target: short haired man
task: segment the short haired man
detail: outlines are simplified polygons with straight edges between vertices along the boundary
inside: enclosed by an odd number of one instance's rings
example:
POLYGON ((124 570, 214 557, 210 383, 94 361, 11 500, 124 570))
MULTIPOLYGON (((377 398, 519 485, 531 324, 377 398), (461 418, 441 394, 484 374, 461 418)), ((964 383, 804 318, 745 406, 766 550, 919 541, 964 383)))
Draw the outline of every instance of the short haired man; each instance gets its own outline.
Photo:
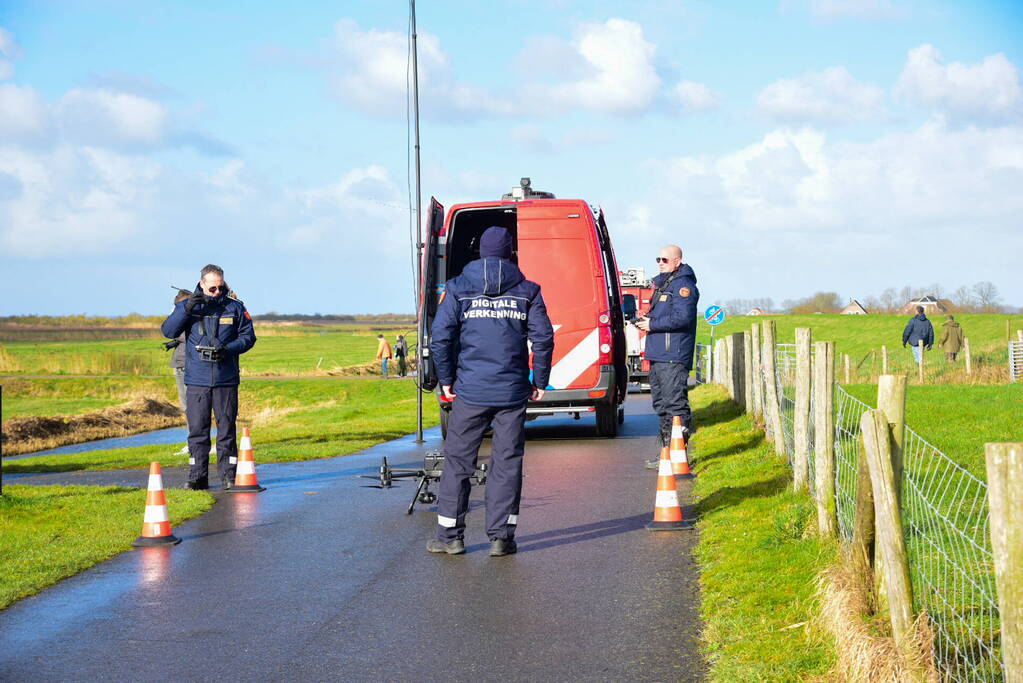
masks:
POLYGON ((242 302, 227 296, 229 289, 224 280, 224 271, 218 266, 210 264, 202 268, 200 281, 189 298, 176 304, 174 310, 163 323, 161 329, 164 336, 173 339, 185 333, 185 358, 186 412, 189 434, 190 466, 188 488, 196 490, 208 489, 211 412, 217 417, 217 468, 225 491, 233 484, 237 462, 236 423, 238 409, 239 357, 255 344, 256 338, 250 316, 242 302))
POLYGON ((394 352, 398 367, 398 377, 405 377, 407 372, 406 360, 408 353, 408 344, 403 335, 397 335, 394 347, 394 352))
MULTIPOLYGON (((683 262, 682 248, 669 244, 660 250, 656 259, 660 273, 652 279, 656 290, 651 297, 650 308, 642 314, 635 325, 647 333, 645 344, 645 357, 650 363, 649 379, 653 406, 660 419, 660 437, 662 446, 668 446, 673 417, 680 416, 687 439, 692 430, 692 418, 688 395, 688 377, 692 367, 696 338, 697 312, 699 294, 693 269, 683 262)), ((656 470, 657 460, 647 462, 647 466, 656 470)))
POLYGON ((932 324, 925 314, 923 306, 916 306, 916 314, 907 323, 902 336, 902 344, 904 348, 909 344, 911 348, 916 364, 922 363, 920 344, 921 340, 927 351, 931 350, 934 340, 934 332, 932 324))
POLYGON ((517 552, 515 540, 521 494, 527 401, 541 399, 548 384, 554 347, 554 336, 539 285, 526 279, 512 259, 512 237, 504 227, 488 227, 480 241, 480 258, 468 264, 460 275, 447 282, 432 329, 430 351, 444 396, 453 401, 448 424, 443 472, 439 488, 437 537, 428 541, 427 550, 432 553, 464 554, 465 516, 469 506, 470 477, 475 473, 478 451, 487 427, 493 427, 491 458, 485 494, 487 534, 491 542, 490 556, 503 556, 517 552), (532 377, 529 364, 530 342, 533 356, 532 377))

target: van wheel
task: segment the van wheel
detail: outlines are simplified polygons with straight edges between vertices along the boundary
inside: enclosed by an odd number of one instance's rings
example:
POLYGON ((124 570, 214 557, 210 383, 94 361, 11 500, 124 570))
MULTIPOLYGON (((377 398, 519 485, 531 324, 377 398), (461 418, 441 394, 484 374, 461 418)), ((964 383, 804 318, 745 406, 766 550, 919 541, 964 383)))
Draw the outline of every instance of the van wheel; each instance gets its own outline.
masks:
POLYGON ((596 410, 596 430, 598 436, 612 438, 618 435, 618 418, 616 406, 597 405, 596 410))
POLYGON ((450 411, 440 407, 440 424, 442 436, 443 439, 446 439, 447 434, 448 430, 448 426, 450 411))

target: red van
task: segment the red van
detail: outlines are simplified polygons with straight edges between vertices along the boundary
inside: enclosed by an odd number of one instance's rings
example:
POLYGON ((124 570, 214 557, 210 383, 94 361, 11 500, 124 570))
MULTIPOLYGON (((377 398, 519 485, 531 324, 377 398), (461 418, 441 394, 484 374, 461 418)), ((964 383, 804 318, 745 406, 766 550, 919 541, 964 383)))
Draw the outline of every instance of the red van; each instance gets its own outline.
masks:
MULTIPOLYGON (((542 401, 529 403, 527 417, 571 414, 578 420, 583 413, 595 413, 597 435, 614 437, 624 419, 624 403, 627 391, 624 324, 617 264, 602 211, 579 199, 558 199, 551 193, 531 190, 529 178, 522 178, 520 185, 500 200, 454 205, 446 214, 442 205, 432 198, 425 239, 421 309, 426 331, 422 341, 425 389, 436 388, 436 377, 428 355, 430 329, 445 282, 461 273, 467 264, 479 257, 479 239, 489 226, 506 227, 515 241, 513 257, 527 278, 541 285, 545 303, 555 331, 555 345, 550 382, 542 401)), ((445 435, 450 407, 437 389, 442 431, 445 435)))

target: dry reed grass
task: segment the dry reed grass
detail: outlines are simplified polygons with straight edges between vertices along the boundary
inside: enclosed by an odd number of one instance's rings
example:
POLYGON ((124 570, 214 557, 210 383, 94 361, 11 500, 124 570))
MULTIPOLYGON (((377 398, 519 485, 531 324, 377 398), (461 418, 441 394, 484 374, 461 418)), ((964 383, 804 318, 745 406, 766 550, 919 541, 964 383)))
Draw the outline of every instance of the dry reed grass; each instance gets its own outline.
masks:
POLYGON ((876 613, 872 573, 865 559, 847 550, 836 564, 826 570, 817 581, 821 607, 819 618, 823 626, 835 639, 837 658, 836 668, 825 680, 843 683, 872 683, 880 681, 895 683, 938 682, 932 651, 933 635, 925 612, 918 617, 911 643, 906 644, 905 651, 915 653, 909 658, 900 649, 891 634, 887 617, 876 613))
POLYGON ((138 397, 126 403, 90 413, 72 416, 42 417, 17 417, 4 420, 1 437, 4 455, 16 455, 99 439, 123 436, 184 424, 184 416, 178 407, 166 401, 145 397, 138 397))

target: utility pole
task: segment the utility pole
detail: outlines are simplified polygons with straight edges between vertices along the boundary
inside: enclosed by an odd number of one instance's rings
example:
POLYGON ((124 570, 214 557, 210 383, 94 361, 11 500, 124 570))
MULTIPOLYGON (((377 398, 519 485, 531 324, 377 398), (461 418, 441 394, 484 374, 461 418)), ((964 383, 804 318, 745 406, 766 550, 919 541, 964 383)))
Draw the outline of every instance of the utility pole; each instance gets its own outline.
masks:
POLYGON ((422 274, 423 240, 421 213, 420 136, 419 121, 418 76, 417 53, 417 41, 415 0, 410 0, 413 79, 413 94, 415 133, 415 167, 416 201, 415 207, 416 221, 416 265, 415 269, 418 315, 417 320, 417 430, 416 443, 423 443, 423 393, 421 388, 424 382, 424 348, 423 344, 424 334, 425 294, 423 290, 422 274))

